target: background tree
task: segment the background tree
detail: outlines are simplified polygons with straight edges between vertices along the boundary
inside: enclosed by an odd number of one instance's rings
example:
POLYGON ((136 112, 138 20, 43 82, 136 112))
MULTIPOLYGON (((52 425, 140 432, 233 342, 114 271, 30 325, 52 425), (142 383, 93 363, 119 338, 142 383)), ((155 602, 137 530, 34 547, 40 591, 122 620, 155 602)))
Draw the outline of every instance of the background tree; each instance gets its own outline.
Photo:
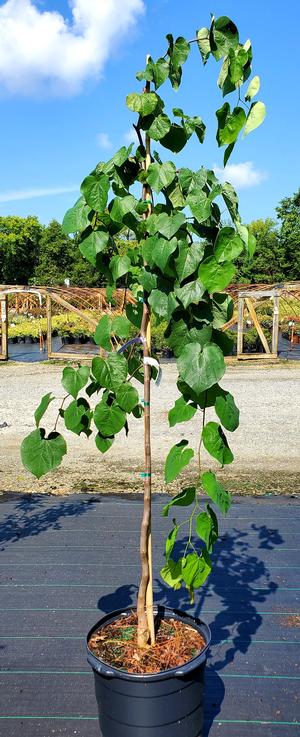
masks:
POLYGON ((285 253, 285 280, 300 280, 300 188, 292 197, 283 198, 276 209, 277 215, 281 221, 280 238, 281 246, 285 253))
POLYGON ((39 245, 41 236, 43 231, 43 227, 35 216, 30 216, 23 218, 15 216, 0 217, 0 282, 4 284, 27 284, 34 270, 35 266, 38 262, 39 254, 39 245))
POLYGON ((52 220, 49 225, 43 228, 39 243, 39 257, 34 269, 33 275, 30 279, 30 282, 37 285, 62 285, 67 277, 70 277, 70 272, 74 262, 74 243, 71 238, 63 233, 61 225, 56 220, 52 220))
POLYGON ((256 249, 252 258, 245 259, 240 257, 237 262, 237 271, 235 277, 235 283, 271 283, 285 281, 287 270, 285 248, 274 220, 268 218, 255 220, 248 225, 250 232, 256 237, 256 249))

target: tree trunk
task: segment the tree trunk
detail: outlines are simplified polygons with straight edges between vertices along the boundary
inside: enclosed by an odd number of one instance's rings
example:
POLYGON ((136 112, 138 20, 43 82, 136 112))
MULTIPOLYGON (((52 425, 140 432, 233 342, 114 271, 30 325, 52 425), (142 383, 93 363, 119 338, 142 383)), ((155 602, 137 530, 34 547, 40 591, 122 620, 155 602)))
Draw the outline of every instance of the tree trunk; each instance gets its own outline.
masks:
MULTIPOLYGON (((144 363, 144 486, 144 506, 140 537, 140 554, 142 571, 137 604, 138 626, 138 646, 144 649, 149 643, 154 644, 155 640, 153 605, 152 551, 151 526, 151 450, 150 417, 151 377, 151 367, 144 363)), ((151 335, 150 310, 147 300, 148 295, 144 292, 143 314, 141 328, 141 336, 145 339, 143 351, 144 359, 151 355, 151 335)), ((148 202, 148 208, 144 215, 145 220, 151 213, 152 209, 150 188, 143 184, 142 199, 148 202)), ((150 139, 146 134, 145 146, 146 150, 145 170, 147 170, 151 162, 150 139)), ((150 84, 147 81, 144 92, 150 92, 150 84)))

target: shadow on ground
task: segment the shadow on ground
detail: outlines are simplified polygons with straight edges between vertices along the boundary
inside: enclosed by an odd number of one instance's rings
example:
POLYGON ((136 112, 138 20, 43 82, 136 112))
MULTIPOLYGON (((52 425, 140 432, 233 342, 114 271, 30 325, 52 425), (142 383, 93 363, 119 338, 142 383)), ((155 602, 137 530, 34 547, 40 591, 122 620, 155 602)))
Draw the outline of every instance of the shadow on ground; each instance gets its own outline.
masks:
POLYGON ((0 545, 20 540, 29 536, 36 536, 50 528, 56 530, 61 529, 61 520, 71 517, 80 517, 92 508, 90 506, 99 501, 92 498, 84 501, 80 500, 76 501, 61 501, 56 504, 49 507, 45 507, 45 496, 19 496, 15 502, 14 511, 2 519, 0 535, 0 545))

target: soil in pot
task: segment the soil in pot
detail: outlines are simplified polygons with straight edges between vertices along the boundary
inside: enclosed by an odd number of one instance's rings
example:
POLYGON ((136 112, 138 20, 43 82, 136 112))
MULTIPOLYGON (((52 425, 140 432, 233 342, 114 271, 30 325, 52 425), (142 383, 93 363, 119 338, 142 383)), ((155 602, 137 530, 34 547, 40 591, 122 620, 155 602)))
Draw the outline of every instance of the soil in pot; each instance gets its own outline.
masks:
POLYGON ((137 614, 133 612, 124 617, 123 616, 115 620, 104 627, 94 631, 89 640, 88 645, 93 654, 109 665, 132 674, 158 673, 169 669, 178 667, 183 665, 201 653, 206 646, 206 641, 199 631, 181 621, 172 618, 168 619, 157 619, 156 624, 156 640, 155 645, 149 646, 144 650, 139 649, 137 645, 137 614))

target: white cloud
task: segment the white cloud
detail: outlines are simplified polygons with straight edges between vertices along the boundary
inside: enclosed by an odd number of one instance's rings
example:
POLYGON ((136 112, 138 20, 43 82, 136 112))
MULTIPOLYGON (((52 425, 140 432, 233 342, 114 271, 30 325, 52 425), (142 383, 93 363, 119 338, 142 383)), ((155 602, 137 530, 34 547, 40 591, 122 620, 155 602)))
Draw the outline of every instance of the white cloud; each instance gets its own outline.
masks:
POLYGON ((214 165, 214 172, 221 182, 229 181, 235 188, 239 189, 252 187, 258 185, 267 178, 267 173, 258 169, 255 169, 253 162, 249 161, 244 163, 234 164, 228 164, 224 169, 214 165))
POLYGON ((128 146, 132 143, 138 144, 139 143, 137 135, 135 130, 132 126, 124 135, 123 138, 125 142, 128 146))
POLYGON ((70 186, 65 186, 45 188, 40 188, 21 190, 13 190, 4 192, 0 192, 0 203, 11 202, 19 200, 25 200, 32 199, 40 197, 53 196, 62 194, 75 192, 79 192, 79 187, 72 185, 70 186))
POLYGON ((99 133, 96 138, 98 145, 103 149, 108 150, 112 148, 112 143, 107 133, 99 133))
POLYGON ((33 0, 7 0, 0 8, 0 86, 10 93, 29 95, 44 91, 48 94, 74 94, 78 92, 87 78, 99 76, 108 58, 113 52, 116 45, 120 45, 126 39, 139 14, 143 12, 145 8, 143 0, 69 0, 72 16, 71 22, 58 11, 39 10, 33 0))

